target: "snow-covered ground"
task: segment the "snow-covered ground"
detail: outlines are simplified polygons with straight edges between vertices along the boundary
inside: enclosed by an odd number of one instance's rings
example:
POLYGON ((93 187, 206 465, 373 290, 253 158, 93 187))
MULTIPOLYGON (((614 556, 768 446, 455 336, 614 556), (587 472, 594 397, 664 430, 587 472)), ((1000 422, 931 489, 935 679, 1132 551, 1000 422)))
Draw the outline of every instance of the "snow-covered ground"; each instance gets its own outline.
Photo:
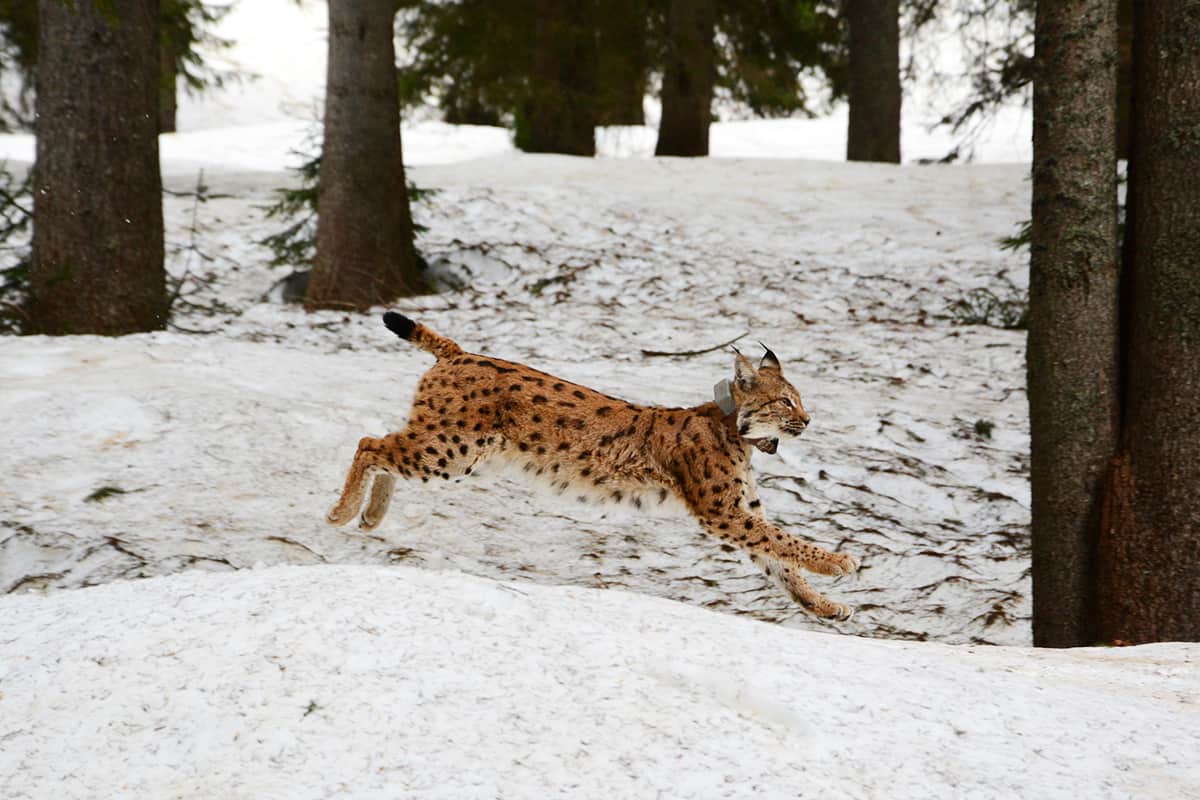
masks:
POLYGON ((1183 800, 1200 796, 1200 712, 1196 646, 1170 645, 1071 652, 874 641, 789 630, 622 592, 497 582, 435 570, 346 567, 276 567, 221 576, 196 573, 52 594, 6 598, 0 620, 0 795, 9 798, 495 798, 1034 798, 1067 797, 1183 800))

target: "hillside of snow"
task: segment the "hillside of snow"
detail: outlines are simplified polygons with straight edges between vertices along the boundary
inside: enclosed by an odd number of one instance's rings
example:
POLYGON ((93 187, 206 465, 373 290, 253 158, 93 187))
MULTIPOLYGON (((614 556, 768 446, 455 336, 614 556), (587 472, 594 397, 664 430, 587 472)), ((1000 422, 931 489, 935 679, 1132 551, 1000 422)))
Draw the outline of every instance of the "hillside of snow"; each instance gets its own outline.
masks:
MULTIPOLYGON (((693 356, 661 355, 706 349, 734 339, 750 354, 764 341, 780 356, 814 420, 804 438, 754 462, 768 515, 788 530, 863 559, 859 576, 814 582, 859 613, 840 630, 861 635, 1007 644, 1029 643, 1027 431, 1022 332, 956 324, 950 308, 975 288, 1010 294, 1023 282, 1022 259, 995 246, 1026 211, 1025 169, 1017 166, 890 166, 759 159, 578 159, 500 151, 492 130, 429 123, 405 130, 412 179, 435 193, 414 212, 429 229, 417 243, 447 291, 397 302, 395 307, 478 352, 514 359, 630 400, 664 405, 701 404, 733 369, 728 348, 693 356)), ((432 360, 385 331, 376 314, 305 313, 268 290, 287 272, 270 269, 260 240, 278 226, 262 216, 274 188, 290 181, 280 162, 303 141, 303 128, 270 126, 182 135, 162 145, 167 197, 169 267, 185 285, 170 332, 117 339, 30 337, 0 341, 0 426, 9 436, 0 461, 0 592, 74 587, 189 569, 238 569, 256 564, 403 563, 536 583, 621 588, 796 627, 830 630, 782 597, 741 554, 702 534, 691 519, 658 519, 554 503, 501 476, 479 476, 440 490, 404 485, 385 525, 370 535, 323 524, 359 438, 401 428, 417 381, 432 360), (212 200, 189 198, 202 167, 212 200), (257 152, 264 169, 247 171, 257 152)), ((0 150, 17 151, 28 138, 4 137, 0 150)))
POLYGON ((188 574, 74 591, 4 597, 0 623, 0 794, 6 798, 450 798, 931 798, 1200 798, 1200 676, 1197 645, 1160 645, 1104 650, 1055 651, 878 641, 790 630, 624 592, 497 582, 429 569, 342 566, 247 570, 232 575, 188 574))

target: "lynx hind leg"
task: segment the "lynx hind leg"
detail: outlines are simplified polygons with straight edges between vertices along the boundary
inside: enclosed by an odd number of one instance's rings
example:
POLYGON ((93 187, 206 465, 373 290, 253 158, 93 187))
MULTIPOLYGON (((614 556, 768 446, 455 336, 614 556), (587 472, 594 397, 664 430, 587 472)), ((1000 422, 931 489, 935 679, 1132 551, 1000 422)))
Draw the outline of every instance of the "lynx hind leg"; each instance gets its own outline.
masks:
POLYGON ((360 440, 354 459, 348 473, 339 499, 326 514, 326 520, 330 525, 337 526, 345 525, 358 514, 363 504, 366 481, 384 465, 379 455, 381 440, 365 437, 360 440))
POLYGON ((752 559, 772 581, 789 594, 793 600, 815 615, 840 621, 847 621, 853 616, 853 610, 850 606, 832 601, 813 589, 797 568, 768 557, 753 553, 752 559))
POLYGON ((368 502, 361 515, 359 524, 360 530, 371 531, 378 527, 386 515, 393 496, 396 482, 395 476, 388 472, 378 472, 375 476, 368 502))
POLYGON ((418 430, 411 426, 404 430, 378 439, 366 437, 361 440, 340 498, 325 517, 331 525, 340 526, 347 523, 362 511, 361 526, 368 531, 377 527, 386 513, 395 485, 396 476, 419 478, 424 482, 432 480, 450 480, 470 473, 476 464, 499 446, 498 437, 486 434, 449 433, 426 429, 418 430), (373 481, 370 498, 363 509, 368 480, 373 481))

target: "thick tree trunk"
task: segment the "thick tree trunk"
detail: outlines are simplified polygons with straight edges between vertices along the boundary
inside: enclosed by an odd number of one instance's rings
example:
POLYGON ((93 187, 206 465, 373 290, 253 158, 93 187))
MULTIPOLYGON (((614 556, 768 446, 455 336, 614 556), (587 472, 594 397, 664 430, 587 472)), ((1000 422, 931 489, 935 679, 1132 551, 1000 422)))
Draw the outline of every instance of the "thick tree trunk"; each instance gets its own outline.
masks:
POLYGON ((900 120, 902 97, 899 73, 899 0, 846 0, 845 13, 849 28, 849 63, 848 86, 849 113, 847 155, 849 161, 900 163, 900 120))
POLYGON ((597 97, 599 125, 643 125, 645 121, 643 103, 646 94, 649 69, 649 56, 647 46, 647 17, 649 10, 646 0, 607 0, 598 20, 598 84, 597 97))
POLYGON ((1027 364, 1032 446, 1033 638, 1038 646, 1073 646, 1091 643, 1094 632, 1093 601, 1094 562, 1103 476, 1116 446, 1118 417, 1118 267, 1116 233, 1115 131, 1117 22, 1112 0, 1042 0, 1037 7, 1034 101, 1032 230, 1027 364))
POLYGON ((1132 101, 1133 43, 1133 0, 1118 0, 1118 39, 1119 43, 1117 117, 1117 151, 1119 159, 1129 159, 1131 154, 1132 101))
POLYGON ((534 49, 532 74, 515 137, 517 147, 525 151, 590 156, 595 154, 594 131, 597 121, 596 92, 597 71, 596 0, 535 0, 536 16, 533 34, 534 49))
POLYGON ((1135 643, 1174 640, 1200 641, 1200 413, 1200 69, 1200 10, 1192 0, 1158 0, 1137 4, 1134 43, 1134 117, 1130 179, 1132 204, 1127 222, 1130 297, 1125 342, 1128 351, 1121 455, 1115 460, 1100 548, 1099 605, 1101 638, 1135 643))
POLYGON ((57 0, 41 0, 39 22, 40 51, 37 75, 37 124, 34 209, 31 315, 36 331, 52 334, 91 333, 113 335, 164 328, 167 309, 164 265, 162 201, 157 134, 159 86, 158 0, 107 0, 99 11, 92 0, 80 0, 72 6, 57 0))
POLYGON ((670 0, 667 23, 667 47, 661 95, 662 113, 655 153, 659 156, 707 156, 709 151, 709 130, 715 71, 714 31, 716 11, 715 0, 670 0))
POLYGON ((393 41, 393 22, 398 6, 397 0, 329 0, 329 50, 324 121, 324 138, 319 180, 317 247, 306 300, 306 308, 341 308, 361 310, 422 290, 413 244, 413 231, 402 157, 398 94, 393 41))

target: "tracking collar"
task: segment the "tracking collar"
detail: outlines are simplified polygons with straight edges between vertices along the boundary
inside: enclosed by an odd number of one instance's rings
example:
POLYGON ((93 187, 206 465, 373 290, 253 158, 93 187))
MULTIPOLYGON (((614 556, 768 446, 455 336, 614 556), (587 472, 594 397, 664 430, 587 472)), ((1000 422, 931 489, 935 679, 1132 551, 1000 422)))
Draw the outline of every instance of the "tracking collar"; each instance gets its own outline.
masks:
MULTIPOLYGON (((737 423, 733 416, 737 410, 737 405, 732 395, 731 382, 726 379, 717 383, 713 388, 714 399, 719 408, 726 417, 726 424, 730 426, 730 431, 737 436, 737 423)), ((778 439, 771 437, 754 439, 742 438, 745 442, 768 454, 774 454, 778 446, 778 439)))
POLYGON ((733 414, 736 410, 736 404, 733 397, 731 389, 731 383, 729 379, 724 379, 716 384, 713 389, 714 399, 721 411, 727 415, 733 414))

